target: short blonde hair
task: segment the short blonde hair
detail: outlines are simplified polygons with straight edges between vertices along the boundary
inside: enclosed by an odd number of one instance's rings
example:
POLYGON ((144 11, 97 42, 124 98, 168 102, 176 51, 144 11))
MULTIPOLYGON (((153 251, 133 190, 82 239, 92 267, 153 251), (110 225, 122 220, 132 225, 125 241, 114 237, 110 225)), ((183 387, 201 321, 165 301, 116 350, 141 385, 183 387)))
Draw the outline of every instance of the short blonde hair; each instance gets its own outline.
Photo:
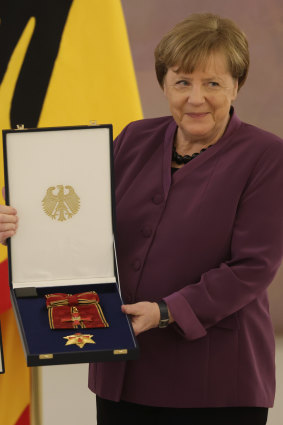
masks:
POLYGON ((227 60, 228 68, 233 78, 237 79, 239 89, 242 87, 247 77, 249 65, 249 55, 248 42, 245 35, 236 25, 233 21, 221 17, 210 13, 194 14, 176 25, 171 31, 164 36, 155 49, 155 68, 158 81, 163 89, 165 75, 170 67, 174 66, 178 66, 179 70, 186 73, 192 73, 199 66, 205 65, 211 54, 217 52, 223 52, 227 60))

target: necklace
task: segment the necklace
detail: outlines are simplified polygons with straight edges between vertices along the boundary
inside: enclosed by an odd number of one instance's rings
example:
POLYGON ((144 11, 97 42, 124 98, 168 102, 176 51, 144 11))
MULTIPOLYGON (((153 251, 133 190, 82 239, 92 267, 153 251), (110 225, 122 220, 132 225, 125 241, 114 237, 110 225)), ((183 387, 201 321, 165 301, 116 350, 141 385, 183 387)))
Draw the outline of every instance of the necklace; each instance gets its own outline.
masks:
POLYGON ((199 153, 194 153, 191 155, 185 155, 183 156, 177 153, 176 150, 175 146, 173 146, 172 155, 172 161, 176 162, 178 165, 182 164, 186 164, 193 159, 210 147, 213 145, 210 145, 206 148, 201 149, 199 153))

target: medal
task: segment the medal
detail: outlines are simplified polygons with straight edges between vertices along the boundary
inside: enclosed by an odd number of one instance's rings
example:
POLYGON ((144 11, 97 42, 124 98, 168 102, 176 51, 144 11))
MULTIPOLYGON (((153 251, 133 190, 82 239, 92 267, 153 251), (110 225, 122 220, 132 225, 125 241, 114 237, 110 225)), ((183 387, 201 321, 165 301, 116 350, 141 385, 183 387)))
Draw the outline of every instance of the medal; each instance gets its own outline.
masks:
POLYGON ((70 345, 74 344, 78 346, 79 348, 83 348, 85 344, 89 343, 94 344, 96 343, 91 339, 94 336, 90 334, 85 334, 77 333, 72 335, 68 336, 62 338, 67 339, 67 341, 65 345, 70 345))
POLYGON ((99 302, 99 296, 94 290, 86 292, 72 295, 63 293, 47 294, 45 295, 46 301, 46 305, 48 312, 49 325, 51 329, 67 329, 90 328, 94 328, 109 327, 99 302))

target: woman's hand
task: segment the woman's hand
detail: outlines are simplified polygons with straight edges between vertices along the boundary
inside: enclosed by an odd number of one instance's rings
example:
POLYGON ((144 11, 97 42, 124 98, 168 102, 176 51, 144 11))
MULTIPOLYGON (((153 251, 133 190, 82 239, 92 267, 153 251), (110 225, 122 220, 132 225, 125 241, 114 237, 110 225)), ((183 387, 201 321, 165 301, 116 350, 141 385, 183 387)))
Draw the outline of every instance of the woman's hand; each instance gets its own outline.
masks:
MULTIPOLYGON (((0 204, 0 243, 5 244, 7 238, 13 236, 16 232, 18 225, 18 221, 17 212, 13 207, 0 204)), ((4 198, 4 189, 2 189, 3 196, 4 198)))
POLYGON ((131 315, 131 319, 135 336, 149 329, 158 327, 160 319, 160 311, 157 303, 153 302, 139 302, 134 304, 122 305, 122 312, 126 314, 131 315))

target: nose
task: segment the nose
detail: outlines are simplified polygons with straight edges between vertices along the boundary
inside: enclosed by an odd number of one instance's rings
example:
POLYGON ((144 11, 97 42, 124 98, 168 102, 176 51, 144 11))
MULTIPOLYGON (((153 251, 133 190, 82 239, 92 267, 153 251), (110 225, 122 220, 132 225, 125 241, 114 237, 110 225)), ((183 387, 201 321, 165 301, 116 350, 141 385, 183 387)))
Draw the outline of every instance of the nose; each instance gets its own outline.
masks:
POLYGON ((204 103, 205 101, 205 97, 203 92, 203 88, 199 85, 192 85, 190 89, 190 90, 187 101, 191 104, 194 105, 199 105, 204 103))

